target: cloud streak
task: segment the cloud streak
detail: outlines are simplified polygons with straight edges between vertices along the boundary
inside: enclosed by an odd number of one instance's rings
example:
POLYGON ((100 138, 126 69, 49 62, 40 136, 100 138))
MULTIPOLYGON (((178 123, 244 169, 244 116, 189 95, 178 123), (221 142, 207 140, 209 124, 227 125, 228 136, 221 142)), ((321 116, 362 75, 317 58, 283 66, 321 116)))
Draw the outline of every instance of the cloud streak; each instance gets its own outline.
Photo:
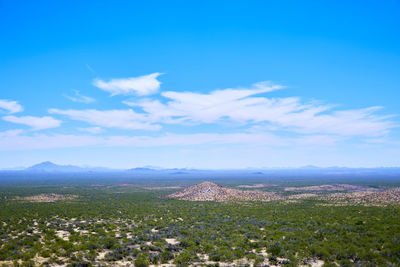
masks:
POLYGON ((78 90, 74 90, 73 88, 74 96, 66 95, 64 93, 64 97, 65 97, 70 100, 74 102, 82 103, 86 103, 86 104, 95 102, 95 99, 91 97, 85 96, 81 94, 80 93, 78 90))
POLYGON ((103 132, 103 129, 100 127, 88 127, 86 128, 78 128, 79 131, 85 132, 93 134, 99 134, 103 132))
POLYGON ((0 100, 0 109, 6 110, 7 112, 11 114, 21 112, 23 111, 23 107, 16 101, 1 99, 0 100))
POLYGON ((168 100, 164 103, 159 100, 148 99, 134 102, 124 101, 125 104, 142 108, 150 120, 155 123, 180 124, 216 124, 222 122, 232 122, 244 125, 259 124, 267 124, 280 130, 299 133, 316 134, 329 134, 345 136, 377 136, 387 134, 395 125, 388 116, 376 115, 382 107, 370 107, 362 109, 344 110, 335 110, 332 105, 325 105, 313 103, 303 103, 299 97, 271 98, 259 95, 283 88, 279 86, 269 85, 265 83, 258 83, 247 89, 231 89, 219 90, 204 94, 189 92, 165 92, 161 95, 168 100))
POLYGON ((370 107, 362 109, 340 110, 331 105, 321 104, 314 102, 307 103, 296 97, 266 97, 266 93, 282 89, 282 85, 276 85, 269 82, 260 82, 246 88, 226 89, 217 90, 206 93, 168 91, 161 93, 161 98, 143 98, 132 101, 122 101, 126 105, 142 110, 139 112, 129 109, 101 110, 92 109, 86 110, 70 110, 50 109, 48 113, 68 116, 72 120, 83 121, 98 127, 138 130, 161 130, 163 126, 177 124, 187 126, 209 124, 230 124, 248 127, 260 125, 268 126, 271 131, 284 131, 299 134, 351 136, 382 136, 388 134, 391 128, 396 126, 389 116, 377 115, 382 107, 370 107))
POLYGON ((62 110, 52 108, 54 109, 49 109, 49 113, 54 114, 63 115, 68 117, 73 120, 81 121, 86 122, 93 125, 108 128, 115 128, 129 130, 159 130, 161 127, 158 125, 148 123, 145 115, 134 112, 132 109, 122 110, 97 110, 93 109, 79 110, 62 110))
MULTIPOLYGON (((298 97, 272 97, 267 94, 285 87, 268 82, 260 82, 247 87, 215 90, 207 93, 167 91, 155 96, 140 97, 122 102, 132 108, 103 110, 95 109, 49 109, 48 114, 64 116, 71 120, 88 123, 88 127, 77 128, 78 131, 88 133, 66 135, 62 134, 42 134, 12 130, 0 133, 0 150, 49 149, 64 147, 102 146, 119 147, 142 147, 214 145, 275 146, 283 147, 298 146, 332 146, 350 140, 383 140, 393 127, 397 126, 390 116, 378 115, 382 108, 376 106, 359 109, 339 109, 332 105, 304 101, 298 97), (107 128, 137 131, 153 131, 142 135, 132 132, 128 135, 117 135, 111 131, 102 132, 107 128), (198 126, 206 128, 210 125, 221 132, 198 133, 198 126), (176 125, 185 130, 187 134, 169 133, 176 125)), ((7 115, 2 117, 5 121, 29 126, 34 131, 60 127, 61 121, 50 116, 40 117, 7 115)), ((20 112, 24 109, 16 101, 2 100, 0 107, 10 113, 20 112)), ((121 85, 120 81, 108 83, 111 94, 120 94, 120 88, 114 91, 113 86, 121 85)), ((133 90, 130 80, 123 94, 138 93, 137 88, 133 90)), ((77 90, 75 97, 79 97, 78 102, 87 100, 77 90)), ((145 95, 151 92, 146 89, 139 94, 145 95)), ((145 76, 133 78, 137 80, 133 84, 145 76)), ((157 78, 158 73, 152 79, 157 78)))
POLYGON ((105 81, 100 79, 96 79, 93 81, 93 85, 107 92, 111 93, 111 96, 120 95, 137 95, 141 96, 153 94, 157 92, 160 88, 161 82, 156 79, 162 74, 157 72, 147 75, 136 77, 121 79, 112 79, 109 81, 105 81))
POLYGON ((22 124, 28 126, 32 128, 32 130, 41 130, 60 127, 59 126, 61 125, 61 121, 53 118, 49 116, 38 117, 30 116, 23 116, 19 117, 10 115, 11 116, 5 116, 4 115, 3 120, 14 123, 18 124, 22 124))

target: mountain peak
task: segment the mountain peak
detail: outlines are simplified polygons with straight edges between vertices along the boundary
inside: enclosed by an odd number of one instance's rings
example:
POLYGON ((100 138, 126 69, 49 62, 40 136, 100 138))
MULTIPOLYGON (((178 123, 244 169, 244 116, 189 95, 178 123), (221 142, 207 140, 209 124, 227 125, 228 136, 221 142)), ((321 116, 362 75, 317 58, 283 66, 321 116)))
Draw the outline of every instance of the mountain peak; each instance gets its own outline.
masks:
POLYGON ((82 170, 82 168, 76 166, 66 165, 58 165, 50 161, 45 161, 40 163, 39 163, 27 168, 26 169, 26 170, 31 171, 35 171, 54 172, 74 172, 82 170))
POLYGON ((46 161, 39 163, 31 166, 26 169, 38 169, 42 168, 51 167, 58 166, 58 165, 50 161, 46 161))
POLYGON ((45 161, 40 163, 39 163, 33 166, 56 166, 58 165, 50 161, 45 161))
POLYGON ((204 181, 206 182, 203 182, 194 186, 198 187, 196 188, 212 189, 222 188, 223 187, 215 183, 208 181, 204 181))

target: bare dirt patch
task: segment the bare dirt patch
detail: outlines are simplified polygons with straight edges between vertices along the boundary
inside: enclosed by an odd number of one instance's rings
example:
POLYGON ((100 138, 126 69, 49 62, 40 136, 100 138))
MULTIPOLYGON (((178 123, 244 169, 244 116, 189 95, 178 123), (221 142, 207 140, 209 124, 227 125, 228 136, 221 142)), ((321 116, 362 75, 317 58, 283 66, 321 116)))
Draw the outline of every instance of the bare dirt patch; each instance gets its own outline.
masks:
POLYGON ((305 199, 318 197, 318 195, 317 194, 309 193, 305 193, 301 194, 297 194, 286 197, 289 199, 305 199))
POLYGON ((21 200, 33 202, 53 202, 66 200, 70 200, 78 198, 78 196, 77 195, 65 194, 56 194, 52 193, 50 194, 42 194, 31 196, 22 197, 18 197, 14 198, 17 200, 21 200))

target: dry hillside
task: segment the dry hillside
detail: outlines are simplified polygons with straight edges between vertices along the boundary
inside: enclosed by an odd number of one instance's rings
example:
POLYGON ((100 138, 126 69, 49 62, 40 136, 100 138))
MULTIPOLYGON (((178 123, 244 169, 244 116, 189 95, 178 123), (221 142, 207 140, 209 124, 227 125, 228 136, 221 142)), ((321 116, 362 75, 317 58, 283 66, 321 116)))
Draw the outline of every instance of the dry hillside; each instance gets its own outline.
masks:
POLYGON ((265 201, 278 200, 283 199, 275 193, 271 192, 253 191, 247 191, 234 189, 223 187, 214 183, 210 182, 204 182, 199 184, 192 186, 181 191, 175 193, 168 196, 168 198, 173 198, 182 200, 199 201, 215 201, 219 202, 230 201, 265 201))

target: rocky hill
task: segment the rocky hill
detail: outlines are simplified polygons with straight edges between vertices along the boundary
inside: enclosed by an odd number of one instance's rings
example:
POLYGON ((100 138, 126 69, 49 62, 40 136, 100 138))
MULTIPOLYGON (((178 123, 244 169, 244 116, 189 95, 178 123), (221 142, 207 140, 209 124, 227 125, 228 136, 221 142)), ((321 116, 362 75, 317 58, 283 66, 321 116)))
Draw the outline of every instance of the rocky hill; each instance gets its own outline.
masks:
POLYGON ((218 202, 237 201, 264 201, 281 200, 292 201, 313 198, 337 203, 370 204, 391 204, 400 203, 400 188, 394 188, 383 190, 379 190, 374 188, 343 185, 336 185, 328 186, 328 185, 309 187, 304 191, 316 191, 321 190, 321 192, 315 193, 303 193, 286 196, 279 195, 278 193, 272 192, 241 190, 224 187, 211 182, 203 182, 167 196, 167 198, 171 198, 183 200, 196 201, 214 201, 218 202), (339 189, 343 190, 347 189, 348 192, 344 193, 333 193, 330 191, 335 191, 339 189))
POLYGON ((214 183, 210 182, 204 182, 199 184, 189 187, 181 191, 175 193, 168 196, 168 198, 173 198, 182 200, 197 201, 215 201, 219 202, 232 201, 265 201, 278 200, 282 199, 280 196, 273 192, 251 191, 247 191, 234 189, 223 187, 214 183))

